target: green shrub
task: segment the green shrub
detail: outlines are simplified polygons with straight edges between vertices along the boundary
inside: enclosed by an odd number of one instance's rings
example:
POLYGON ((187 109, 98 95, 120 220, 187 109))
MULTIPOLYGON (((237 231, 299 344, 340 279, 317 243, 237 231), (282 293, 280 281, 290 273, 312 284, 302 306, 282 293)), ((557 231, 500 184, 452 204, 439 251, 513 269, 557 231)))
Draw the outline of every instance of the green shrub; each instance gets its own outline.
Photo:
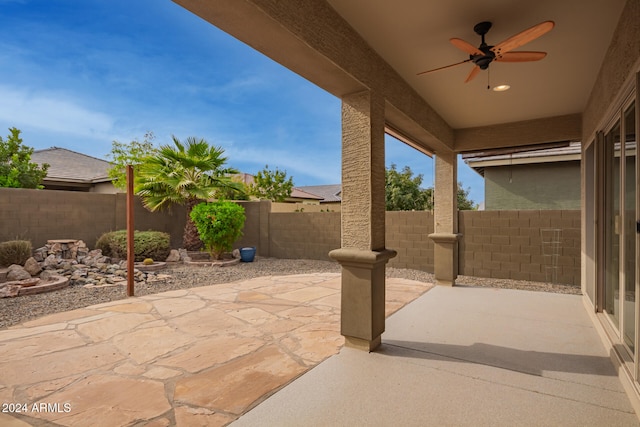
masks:
POLYGON ((198 231, 199 235, 206 248, 214 259, 219 259, 222 253, 230 251, 234 242, 243 235, 242 230, 244 226, 245 218, 244 208, 236 203, 225 201, 219 201, 212 203, 201 203, 195 206, 191 211, 190 216, 198 231))
MULTIPOLYGON (((134 261, 139 262, 147 258, 163 260, 166 259, 170 252, 170 237, 168 233, 153 231, 134 231, 134 261)), ((96 242, 96 248, 102 250, 103 255, 123 259, 127 258, 127 230, 120 230, 103 234, 96 242)))
POLYGON ((24 265, 28 258, 32 257, 32 246, 30 241, 20 240, 9 241, 0 243, 0 266, 9 266, 13 264, 24 265))

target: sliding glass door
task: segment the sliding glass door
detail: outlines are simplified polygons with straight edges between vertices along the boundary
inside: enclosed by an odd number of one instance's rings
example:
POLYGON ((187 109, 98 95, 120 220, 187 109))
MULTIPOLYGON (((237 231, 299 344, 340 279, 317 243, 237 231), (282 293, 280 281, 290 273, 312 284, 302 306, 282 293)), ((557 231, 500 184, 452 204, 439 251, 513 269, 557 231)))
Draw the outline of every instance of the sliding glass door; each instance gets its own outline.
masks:
POLYGON ((602 200, 604 201, 603 217, 604 257, 604 305, 603 310, 606 314, 633 356, 635 352, 636 340, 636 263, 637 209, 636 192, 638 180, 636 162, 636 119, 635 104, 632 104, 622 112, 619 118, 605 135, 604 142, 604 192, 602 200))
POLYGON ((636 238, 637 234, 636 229, 637 218, 636 209, 636 185, 637 181, 636 172, 636 138, 635 109, 633 105, 625 111, 623 119, 624 145, 624 194, 623 211, 624 222, 623 237, 624 245, 622 253, 622 269, 624 277, 623 335, 624 341, 630 349, 633 355, 635 346, 636 308, 636 238))
POLYGON ((604 245, 605 259, 604 310, 610 317, 614 326, 618 329, 620 321, 620 251, 620 181, 621 159, 620 136, 620 125, 619 120, 605 136, 605 185, 604 198, 605 202, 604 223, 605 247, 604 245))

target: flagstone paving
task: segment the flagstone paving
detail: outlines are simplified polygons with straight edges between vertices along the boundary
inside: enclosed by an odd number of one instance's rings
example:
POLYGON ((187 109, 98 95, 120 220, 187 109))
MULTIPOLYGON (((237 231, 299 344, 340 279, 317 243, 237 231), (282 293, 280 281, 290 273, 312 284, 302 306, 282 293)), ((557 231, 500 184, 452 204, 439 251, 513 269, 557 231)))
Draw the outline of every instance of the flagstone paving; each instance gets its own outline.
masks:
MULTIPOLYGON (((339 351, 345 340, 339 333, 340 275, 333 272, 301 275, 273 276, 122 300, 43 317, 0 332, 0 426, 46 425, 50 422, 64 426, 125 426, 132 425, 161 426, 220 426, 228 424, 300 375, 339 351)), ((432 284, 402 279, 387 279, 387 316, 430 289, 432 284)))

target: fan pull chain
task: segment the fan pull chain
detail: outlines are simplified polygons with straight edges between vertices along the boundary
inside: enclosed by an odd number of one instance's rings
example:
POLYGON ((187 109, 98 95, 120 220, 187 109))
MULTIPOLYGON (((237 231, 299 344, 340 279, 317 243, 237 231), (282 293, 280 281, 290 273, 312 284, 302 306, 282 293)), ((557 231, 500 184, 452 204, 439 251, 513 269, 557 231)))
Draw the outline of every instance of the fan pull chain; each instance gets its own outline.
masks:
POLYGON ((487 71, 487 90, 490 90, 490 73, 491 68, 488 68, 487 71))

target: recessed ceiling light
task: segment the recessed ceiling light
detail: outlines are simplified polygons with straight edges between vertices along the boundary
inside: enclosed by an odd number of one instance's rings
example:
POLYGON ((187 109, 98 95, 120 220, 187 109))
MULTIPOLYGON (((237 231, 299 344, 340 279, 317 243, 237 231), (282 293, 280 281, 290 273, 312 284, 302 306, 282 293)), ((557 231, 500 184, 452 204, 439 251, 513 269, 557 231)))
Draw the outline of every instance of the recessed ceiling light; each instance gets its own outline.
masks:
POLYGON ((494 87, 493 86, 493 91, 500 92, 505 91, 509 89, 510 89, 510 85, 502 84, 503 85, 498 85, 494 87))

